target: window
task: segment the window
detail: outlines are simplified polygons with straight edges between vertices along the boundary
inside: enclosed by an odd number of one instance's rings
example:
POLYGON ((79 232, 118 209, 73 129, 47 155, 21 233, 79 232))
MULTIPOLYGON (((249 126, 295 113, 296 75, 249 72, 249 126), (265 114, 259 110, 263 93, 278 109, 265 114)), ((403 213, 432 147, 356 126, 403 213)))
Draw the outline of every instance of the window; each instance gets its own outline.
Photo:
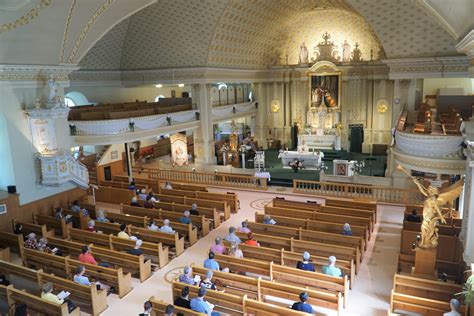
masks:
POLYGON ((67 107, 72 107, 76 106, 76 104, 73 99, 69 98, 70 97, 66 97, 65 96, 64 101, 67 107))
POLYGON ((159 95, 155 98, 155 102, 159 102, 160 98, 161 99, 166 97, 163 95, 159 95))
POLYGON ((249 97, 249 101, 253 101, 253 94, 251 90, 249 93, 248 99, 249 97))

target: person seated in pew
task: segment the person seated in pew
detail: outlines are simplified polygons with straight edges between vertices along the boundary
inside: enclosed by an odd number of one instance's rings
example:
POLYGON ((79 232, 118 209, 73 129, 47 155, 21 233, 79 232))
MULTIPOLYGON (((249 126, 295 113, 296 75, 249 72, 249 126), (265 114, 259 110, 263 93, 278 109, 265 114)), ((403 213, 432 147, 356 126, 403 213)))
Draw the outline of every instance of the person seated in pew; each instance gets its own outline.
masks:
POLYGON ((146 201, 146 199, 148 195, 145 188, 143 188, 140 191, 139 195, 138 193, 138 199, 142 201, 146 201))
POLYGON ((240 259, 244 258, 242 250, 239 249, 239 244, 235 242, 232 242, 231 246, 228 252, 229 255, 234 257, 240 259))
POLYGON ((132 197, 131 201, 130 206, 138 207, 142 207, 141 206, 138 202, 138 200, 136 196, 132 197))
POLYGON ((129 190, 134 191, 136 190, 136 186, 134 181, 131 181, 127 188, 129 190))
POLYGON ((328 259, 328 265, 322 267, 322 273, 328 275, 332 276, 341 277, 343 276, 341 269, 337 268, 335 265, 336 261, 336 257, 334 256, 330 256, 328 259))
POLYGON ((208 259, 205 260, 203 264, 204 267, 208 269, 215 270, 219 271, 220 269, 219 263, 214 259, 215 257, 215 253, 211 251, 208 255, 208 259))
POLYGON ((210 251, 214 253, 215 254, 227 254, 227 250, 223 244, 222 243, 222 238, 218 236, 218 237, 215 238, 215 244, 214 244, 210 247, 210 251))
POLYGON ((214 307, 214 305, 204 300, 204 296, 206 295, 207 291, 206 287, 201 287, 198 291, 198 297, 191 299, 190 306, 192 310, 200 313, 204 313, 211 316, 216 316, 220 315, 219 313, 215 312, 212 311, 214 307))
POLYGON ((459 301, 460 300, 455 299, 451 299, 450 304, 451 311, 444 313, 443 316, 461 316, 461 314, 459 311, 461 305, 459 301))
POLYGON ((120 231, 117 235, 117 237, 121 238, 122 239, 130 239, 130 238, 129 234, 125 231, 127 227, 125 224, 121 224, 120 227, 120 231))
POLYGON ((35 233, 31 233, 27 235, 27 238, 25 242, 24 243, 24 247, 30 249, 37 249, 38 243, 36 238, 36 234, 35 233))
POLYGON ((17 235, 21 235, 20 234, 23 236, 23 240, 26 241, 27 237, 25 236, 23 231, 23 227, 20 223, 16 223, 14 226, 13 233, 17 235))
POLYGON ((309 297, 308 293, 304 292, 303 292, 299 294, 300 302, 296 302, 292 305, 291 309, 304 312, 311 314, 315 314, 314 313, 312 306, 306 302, 309 298, 309 297))
POLYGON ((42 286, 41 298, 45 299, 46 300, 57 304, 60 305, 64 303, 64 299, 61 299, 56 295, 52 293, 53 289, 53 284, 49 282, 45 282, 42 286))
POLYGON ((406 221, 413 222, 420 222, 422 221, 421 217, 417 214, 417 210, 416 209, 412 209, 412 213, 410 215, 406 216, 406 221))
POLYGON ((152 203, 156 203, 160 201, 158 196, 155 195, 152 188, 150 188, 148 192, 148 196, 150 196, 150 199, 152 203))
POLYGON ((61 257, 61 252, 56 248, 51 249, 48 244, 48 242, 47 238, 43 237, 39 240, 37 247, 37 248, 39 251, 51 254, 60 255, 61 257))
POLYGON ((176 297, 174 301, 174 305, 185 308, 190 309, 189 291, 189 287, 185 286, 182 290, 180 296, 176 297))
POLYGON ((250 232, 247 234, 247 238, 249 238, 243 243, 246 245, 258 247, 260 247, 260 244, 255 240, 253 235, 252 232, 250 232))
POLYGON ((310 256, 309 252, 304 252, 303 255, 303 261, 298 261, 297 264, 296 268, 302 270, 315 272, 315 268, 313 264, 310 261, 310 256))
POLYGON ((194 215, 199 216, 198 208, 196 203, 194 203, 191 205, 191 209, 189 211, 191 215, 194 215))
POLYGON ((276 225, 277 222, 273 219, 272 219, 270 215, 266 214, 265 213, 263 220, 263 224, 276 225))
POLYGON ((81 254, 79 256, 79 260, 80 262, 85 263, 96 265, 104 267, 111 267, 109 263, 103 262, 98 263, 95 259, 93 255, 91 253, 90 247, 86 245, 84 246, 83 246, 81 250, 81 254))
POLYGON ((84 275, 86 271, 86 267, 81 265, 76 268, 76 272, 73 278, 73 282, 83 285, 90 286, 95 285, 97 288, 97 290, 101 290, 101 289, 105 288, 99 281, 93 282, 91 282, 87 276, 84 276, 84 275))
POLYGON ((352 231, 349 223, 345 223, 343 226, 343 229, 342 234, 348 236, 352 236, 352 231))
POLYGON ((160 231, 166 233, 171 234, 175 234, 175 231, 170 227, 170 223, 169 219, 164 219, 163 222, 163 226, 161 226, 160 231))
POLYGON ((166 307, 164 316, 173 316, 174 314, 174 306, 170 304, 168 305, 166 306, 168 307, 166 307))
POLYGON ((208 270, 206 273, 205 278, 199 282, 199 287, 205 287, 206 289, 217 290, 216 284, 212 282, 213 273, 212 270, 208 270))
POLYGON ((143 207, 148 209, 152 209, 154 208, 154 204, 151 200, 151 197, 150 196, 146 196, 145 201, 143 205, 143 207))
POLYGON ((243 233, 247 234, 251 231, 248 227, 248 221, 246 220, 241 223, 241 227, 238 228, 238 231, 243 233))
POLYGON ((142 246, 143 242, 141 239, 137 239, 135 242, 135 245, 133 249, 131 249, 127 250, 127 252, 133 255, 134 255, 138 256, 143 254, 143 251, 139 248, 142 246))
POLYGON ((241 239, 236 235, 236 228, 232 226, 230 227, 229 228, 229 233, 224 239, 229 242, 232 243, 241 243, 241 239))
POLYGON ((54 210, 54 217, 61 219, 65 218, 66 223, 73 222, 73 219, 71 215, 64 215, 64 210, 60 207, 55 207, 54 210))
POLYGON ((164 186, 164 189, 170 190, 174 189, 173 188, 170 182, 166 182, 164 186))
POLYGON ((110 221, 110 220, 106 218, 105 213, 103 210, 99 210, 98 212, 97 210, 97 214, 96 221, 105 223, 109 223, 110 221))
POLYGON ((191 211, 187 210, 183 212, 183 216, 179 217, 179 222, 183 224, 192 224, 192 220, 190 218, 190 212, 191 211))
POLYGON ((87 230, 87 231, 92 232, 96 232, 95 225, 95 221, 91 219, 88 221, 87 230))
POLYGON ((150 219, 148 227, 149 230, 154 231, 158 231, 159 229, 159 227, 155 224, 154 219, 150 219))
POLYGON ((139 314, 139 316, 145 316, 152 315, 152 308, 153 306, 151 302, 150 301, 146 301, 144 304, 144 312, 139 314))
POLYGON ((79 202, 78 200, 74 200, 71 207, 70 208, 71 211, 79 213, 81 211, 81 207, 79 206, 79 202))
POLYGON ((188 266, 185 266, 183 270, 183 274, 179 275, 178 280, 179 282, 192 285, 193 285, 197 284, 192 275, 192 268, 188 266))

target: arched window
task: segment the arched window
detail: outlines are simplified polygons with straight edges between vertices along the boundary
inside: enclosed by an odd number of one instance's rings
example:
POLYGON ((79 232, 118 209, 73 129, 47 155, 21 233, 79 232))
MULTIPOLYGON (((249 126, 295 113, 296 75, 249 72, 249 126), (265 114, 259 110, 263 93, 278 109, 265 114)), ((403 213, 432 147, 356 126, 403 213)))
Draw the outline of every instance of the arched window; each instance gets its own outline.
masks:
POLYGON ((64 101, 67 107, 72 107, 76 106, 76 104, 73 99, 69 98, 71 97, 66 97, 65 96, 64 101))
POLYGON ((163 95, 159 95, 155 98, 155 102, 159 102, 160 98, 161 99, 166 97, 163 95))
POLYGON ((251 91, 250 90, 249 95, 248 97, 250 102, 254 101, 253 100, 253 92, 251 91))

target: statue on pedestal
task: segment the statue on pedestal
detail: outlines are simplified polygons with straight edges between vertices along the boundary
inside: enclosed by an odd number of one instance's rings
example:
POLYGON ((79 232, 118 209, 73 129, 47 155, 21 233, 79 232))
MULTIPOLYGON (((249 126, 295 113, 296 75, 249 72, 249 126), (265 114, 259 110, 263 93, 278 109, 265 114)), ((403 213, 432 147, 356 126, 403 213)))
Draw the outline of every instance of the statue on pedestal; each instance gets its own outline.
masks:
POLYGON ((309 55, 308 50, 305 44, 305 42, 303 42, 300 47, 299 56, 299 64, 306 64, 310 61, 308 59, 309 55))
POLYGON ((362 57, 362 53, 360 49, 359 50, 359 45, 356 41, 355 47, 352 53, 352 57, 351 61, 354 62, 359 62, 363 60, 362 57))
POLYGON ((348 43, 347 40, 344 40, 344 43, 342 45, 343 51, 342 62, 346 62, 346 63, 350 62, 351 51, 351 47, 348 43))

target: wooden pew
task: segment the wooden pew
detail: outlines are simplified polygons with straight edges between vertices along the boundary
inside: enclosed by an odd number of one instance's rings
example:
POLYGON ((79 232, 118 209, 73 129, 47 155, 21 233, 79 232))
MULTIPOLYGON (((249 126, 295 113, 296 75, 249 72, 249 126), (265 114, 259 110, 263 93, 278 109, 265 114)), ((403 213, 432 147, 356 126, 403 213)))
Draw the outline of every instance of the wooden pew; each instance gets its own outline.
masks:
POLYGON ((296 218, 303 219, 307 219, 316 221, 320 221, 338 223, 342 225, 345 223, 348 223, 352 226, 358 226, 367 227, 368 234, 369 234, 368 238, 370 239, 373 227, 371 222, 369 218, 342 215, 329 213, 315 212, 300 210, 289 209, 279 208, 271 206, 266 205, 264 213, 274 216, 282 216, 286 217, 290 216, 296 218))
MULTIPOLYGON (((236 295, 218 291, 208 290, 205 299, 211 303, 215 305, 214 310, 220 312, 233 315, 243 313, 243 300, 241 296, 236 295)), ((177 282, 175 279, 172 284, 173 297, 180 296, 182 290, 185 286, 189 287, 189 295, 190 299, 197 297, 197 293, 200 287, 177 282)))
MULTIPOLYGON (((214 209, 223 214, 224 221, 230 219, 230 208, 226 201, 211 200, 199 199, 193 197, 185 196, 160 195, 160 202, 168 203, 172 203, 184 205, 187 205, 189 210, 193 203, 197 204, 198 208, 197 208, 200 213, 201 208, 214 209)), ((191 192, 189 191, 183 191, 186 192, 191 192)), ((156 203, 154 204, 158 207, 156 203)))
MULTIPOLYGON (((155 193, 159 193, 159 188, 164 186, 166 182, 172 183, 171 184, 174 189, 190 191, 200 191, 207 192, 207 187, 193 184, 187 184, 171 181, 166 181, 144 178, 134 178, 135 185, 146 185, 150 188, 152 188, 155 193)), ((128 176, 114 176, 113 179, 114 181, 119 182, 126 183, 128 188, 129 181, 128 180, 128 176)))
POLYGON ((301 201, 286 200, 285 198, 274 198, 272 201, 272 205, 276 207, 287 208, 291 208, 307 210, 312 211, 320 210, 321 206, 320 204, 319 204, 315 201, 309 201, 305 202, 301 201))
MULTIPOLYGON (((303 290, 308 292, 310 298, 307 303, 314 305, 338 311, 338 315, 342 307, 342 299, 340 293, 329 293, 326 291, 322 291, 315 289, 302 288, 282 283, 262 280, 261 278, 256 278, 218 271, 214 271, 213 280, 219 280, 220 285, 219 290, 223 287, 226 293, 250 297, 260 301, 264 299, 265 295, 269 295, 283 299, 287 299, 295 301, 299 301, 299 295, 303 290)), ((194 274, 200 275, 201 279, 204 279, 208 269, 196 266, 192 266, 194 274)))
POLYGON ((207 190, 206 186, 199 185, 195 184, 191 184, 173 181, 158 180, 160 187, 164 187, 165 183, 168 182, 172 185, 173 189, 191 191, 200 191, 207 192, 207 190))
MULTIPOLYGON (((110 187, 123 189, 127 189, 128 190, 129 183, 117 181, 99 181, 99 186, 110 187)), ((135 184, 137 190, 145 189, 148 193, 148 185, 144 184, 139 184, 135 182, 136 186, 135 184)))
MULTIPOLYGON (((441 235, 451 236, 458 237, 461 231, 461 227, 459 227, 452 225, 446 225, 442 224, 436 227, 438 227, 438 234, 441 235)), ((421 222, 412 222, 404 220, 403 225, 403 229, 409 231, 421 232, 421 222)))
POLYGON ((394 274, 394 284, 393 288, 395 292, 408 295, 426 298, 448 302, 458 293, 462 291, 462 285, 457 284, 450 282, 444 282, 435 280, 431 280, 418 277, 408 276, 409 275, 394 274))
POLYGON ((12 250, 16 251, 16 253, 20 255, 20 258, 22 255, 24 241, 23 236, 22 234, 17 234, 5 232, 0 231, 0 247, 9 253, 11 249, 12 250))
POLYGON ((76 307, 71 313, 68 310, 67 302, 59 305, 43 299, 39 296, 31 294, 21 290, 16 289, 11 285, 7 287, 0 285, 1 292, 6 291, 7 302, 9 306, 13 307, 10 311, 10 315, 14 315, 15 311, 15 307, 20 304, 24 304, 27 305, 29 313, 33 312, 45 315, 60 316, 77 316, 81 315, 80 308, 76 307))
POLYGON ((262 224, 263 223, 248 222, 248 225, 251 231, 257 233, 277 236, 287 238, 292 238, 322 243, 338 245, 348 247, 354 247, 357 249, 359 260, 362 261, 363 255, 365 248, 365 243, 363 237, 347 236, 340 234, 336 234, 304 229, 300 228, 292 228, 283 226, 262 224))
POLYGON ((95 193, 95 200, 97 201, 115 204, 121 204, 119 203, 129 204, 132 198, 135 194, 135 192, 131 190, 117 188, 109 187, 99 186, 99 189, 95 193))
MULTIPOLYGON (((160 268, 164 267, 165 265, 169 263, 169 248, 161 243, 157 243, 147 242, 145 240, 140 248, 146 256, 150 258, 153 262, 157 263, 160 268)), ((122 251, 126 251, 134 248, 136 241, 123 239, 116 236, 110 235, 110 248, 113 250, 122 251)))
MULTIPOLYGON (((265 247, 256 247, 243 244, 239 244, 239 248, 243 253, 245 258, 269 262, 273 261, 274 263, 290 267, 297 267, 297 262, 302 260, 303 253, 292 252, 282 249, 276 249, 265 247)), ((337 267, 340 268, 344 275, 348 275, 349 283, 349 287, 351 290, 355 280, 355 266, 353 260, 343 260, 337 259, 337 267)), ((311 256, 312 263, 315 265, 316 271, 321 272, 323 266, 328 265, 328 258, 316 255, 311 256)), ((229 246, 229 242, 223 242, 228 246, 229 246)))
POLYGON ((308 271, 287 267, 269 262, 263 262, 250 259, 241 259, 225 255, 216 255, 215 258, 219 263, 220 267, 224 268, 228 268, 232 271, 245 272, 264 276, 270 279, 270 281, 277 281, 284 284, 288 284, 304 288, 310 287, 326 293, 340 293, 344 296, 343 306, 348 295, 349 285, 347 276, 341 277, 343 278, 325 275, 321 273, 308 271))
MULTIPOLYGON (((439 316, 443 316, 443 314, 450 310, 450 303, 441 301, 412 296, 394 292, 392 289, 390 303, 390 308, 389 312, 392 313, 396 311, 398 315, 400 311, 406 311, 412 313, 417 313, 422 315, 439 316)), ((461 315, 465 314, 465 306, 461 306, 461 315)))
POLYGON ((25 258, 23 260, 27 266, 34 266, 36 269, 41 268, 46 272, 55 274, 68 279, 73 280, 74 275, 77 267, 83 265, 86 269, 86 275, 92 276, 111 286, 115 287, 120 298, 121 298, 127 294, 132 290, 131 283, 131 273, 123 273, 122 268, 114 269, 80 262, 80 261, 72 259, 68 256, 63 257, 41 252, 36 250, 28 249, 24 249, 24 254, 25 258))
MULTIPOLYGON (((155 299, 154 295, 153 297, 148 298, 152 305, 152 316, 155 316, 164 315, 167 307, 170 304, 163 301, 155 299)), ((174 310, 176 314, 181 314, 184 316, 206 316, 207 314, 196 312, 190 309, 185 308, 174 305, 174 310)))
POLYGON ((13 230, 18 223, 22 226, 24 235, 28 235, 30 233, 34 233, 39 237, 46 237, 46 238, 50 237, 54 237, 54 230, 48 230, 46 226, 47 225, 38 225, 13 219, 12 224, 13 230))
MULTIPOLYGON (((309 230, 325 232, 337 234, 342 234, 342 224, 336 223, 315 221, 307 219, 298 219, 290 217, 276 216, 272 216, 279 226, 284 226, 296 228, 301 228, 309 230)), ((353 236, 361 237, 364 238, 365 250, 367 249, 367 245, 369 241, 368 237, 368 233, 366 227, 359 226, 353 225, 351 228, 353 236)), ((257 212, 255 212, 255 222, 263 223, 264 215, 257 212)))
POLYGON ((105 216, 110 220, 111 220, 116 223, 126 224, 127 225, 132 225, 138 227, 147 227, 149 220, 149 218, 145 216, 145 217, 141 216, 137 216, 129 214, 123 214, 110 212, 105 216))
MULTIPOLYGON (((437 259, 436 262, 436 268, 439 278, 441 278, 443 273, 447 274, 447 279, 452 281, 459 282, 463 282, 463 274, 466 269, 464 262, 453 262, 437 259)), ((398 272, 400 273, 411 274, 412 268, 415 264, 415 253, 411 254, 399 254, 398 259, 398 272)))
POLYGON ((79 304, 82 306, 90 307, 92 311, 92 315, 98 315, 102 312, 107 309, 107 291, 103 290, 97 290, 96 286, 94 285, 89 286, 78 284, 70 280, 69 280, 42 272, 38 272, 38 283, 40 287, 46 282, 50 282, 54 285, 56 289, 67 291, 71 293, 70 298, 75 304, 79 304))
POLYGON ((145 228, 140 228, 132 226, 129 226, 129 230, 130 234, 136 236, 142 240, 157 243, 162 243, 171 247, 174 247, 176 256, 181 255, 184 251, 184 238, 179 236, 177 232, 173 234, 164 233, 159 231, 152 231, 145 228))
POLYGON ((44 215, 34 212, 33 215, 33 222, 38 225, 45 225, 49 229, 54 229, 55 233, 62 236, 64 238, 68 238, 67 234, 68 230, 68 228, 72 227, 72 223, 66 223, 65 218, 60 219, 52 216, 44 215))
POLYGON ((365 210, 370 210, 375 212, 375 215, 377 215, 377 203, 374 201, 364 201, 352 199, 353 200, 347 200, 335 198, 326 197, 325 200, 325 205, 328 206, 333 206, 347 208, 365 210))
MULTIPOLYGON (((326 245, 328 244, 301 240, 296 240, 293 238, 287 238, 277 237, 269 235, 259 234, 253 234, 255 240, 257 240, 262 246, 277 249, 284 249, 288 251, 302 253, 306 251, 326 257, 333 255, 337 258, 349 261, 354 260, 356 274, 358 273, 360 266, 360 252, 358 256, 357 248, 352 248, 335 245, 326 245)), ((241 233, 237 233, 237 234, 241 240, 247 240, 247 234, 241 233)))
MULTIPOLYGON (((198 229, 191 224, 183 224, 179 222, 174 221, 170 221, 170 223, 171 227, 181 235, 187 237, 189 241, 190 245, 192 245, 196 243, 198 239, 197 230, 198 229)), ((163 226, 163 220, 161 219, 154 219, 154 223, 159 226, 163 226)))
POLYGON ((4 248, 0 248, 0 260, 10 261, 11 259, 11 257, 10 248, 8 247, 4 248))
POLYGON ((275 305, 258 301, 246 299, 244 297, 243 308, 244 315, 278 315, 299 316, 308 315, 307 313, 293 310, 288 307, 282 307, 275 305))
MULTIPOLYGON (((175 222, 179 221, 179 218, 184 214, 172 211, 168 211, 161 209, 146 209, 139 207, 128 206, 121 204, 121 213, 135 216, 139 216, 146 217, 154 219, 162 219, 160 220, 168 219, 171 221, 175 222)), ((210 220, 202 214, 198 216, 194 215, 190 215, 193 225, 195 225, 201 229, 203 236, 205 236, 209 233, 210 227, 210 220)), ((217 216, 219 214, 216 212, 217 216)))
POLYGON ((342 207, 330 206, 322 206, 320 211, 318 212, 322 213, 331 214, 335 214, 347 216, 351 216, 365 218, 371 219, 370 220, 372 232, 374 226, 376 222, 376 214, 374 211, 362 210, 346 208, 342 207))
POLYGON ((0 273, 4 275, 13 275, 17 277, 37 283, 38 279, 38 273, 42 271, 43 270, 37 270, 31 269, 26 267, 2 260, 0 260, 0 273))

